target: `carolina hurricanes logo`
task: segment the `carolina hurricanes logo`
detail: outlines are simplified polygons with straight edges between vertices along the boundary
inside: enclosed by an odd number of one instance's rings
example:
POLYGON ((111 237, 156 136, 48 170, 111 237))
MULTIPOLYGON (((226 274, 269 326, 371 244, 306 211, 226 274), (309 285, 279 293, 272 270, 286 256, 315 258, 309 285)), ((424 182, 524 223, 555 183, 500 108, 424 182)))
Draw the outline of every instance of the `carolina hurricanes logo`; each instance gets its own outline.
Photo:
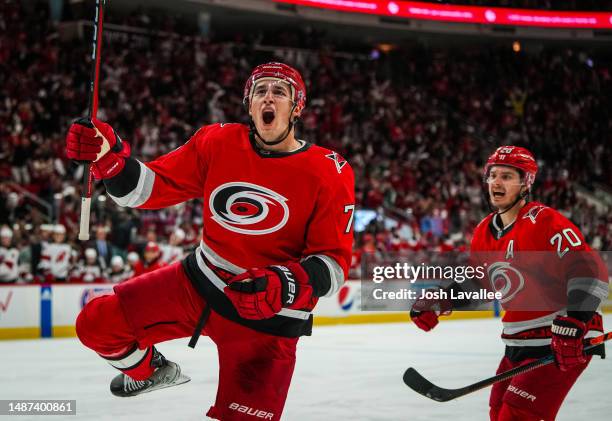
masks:
POLYGON ((217 187, 212 193, 209 199, 209 205, 212 215, 212 219, 230 231, 251 235, 260 235, 267 234, 277 231, 285 225, 289 217, 289 210, 286 203, 287 199, 274 191, 255 184, 244 182, 230 182, 217 187))
POLYGON ((519 291, 523 290, 525 282, 523 275, 508 262, 497 262, 490 265, 487 270, 491 285, 495 292, 501 292, 503 298, 499 301, 503 304, 513 299, 519 291))

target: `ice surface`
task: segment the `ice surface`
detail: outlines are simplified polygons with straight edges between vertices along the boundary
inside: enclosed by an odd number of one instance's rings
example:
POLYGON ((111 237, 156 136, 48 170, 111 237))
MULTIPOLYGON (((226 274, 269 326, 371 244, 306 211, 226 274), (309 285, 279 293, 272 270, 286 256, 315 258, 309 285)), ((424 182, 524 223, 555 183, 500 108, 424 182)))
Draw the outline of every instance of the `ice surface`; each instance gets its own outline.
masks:
MULTIPOLYGON (((437 403, 415 393, 402 383, 402 374, 407 367, 413 366, 434 383, 447 388, 460 387, 493 375, 503 351, 499 335, 502 323, 498 320, 443 321, 433 332, 425 333, 406 323, 315 327, 313 336, 302 339, 298 347, 298 360, 283 419, 293 421, 372 420, 395 420, 428 421, 436 420, 469 421, 488 421, 488 389, 447 403, 437 403)), ((0 355, 4 364, 0 381, 0 399, 77 399, 77 417, 64 417, 69 420, 205 420, 204 414, 215 399, 218 366, 215 347, 208 338, 202 337, 195 351, 187 347, 188 338, 160 344, 158 348, 170 359, 179 363, 193 380, 187 384, 131 398, 115 398, 107 389, 115 371, 75 339, 0 341, 0 355)), ((612 412, 612 361, 596 358, 570 393, 558 416, 560 421, 608 421, 612 412)), ((18 419, 60 419, 60 417, 22 417, 18 419)), ((612 326, 612 315, 605 315, 605 326, 612 326)))

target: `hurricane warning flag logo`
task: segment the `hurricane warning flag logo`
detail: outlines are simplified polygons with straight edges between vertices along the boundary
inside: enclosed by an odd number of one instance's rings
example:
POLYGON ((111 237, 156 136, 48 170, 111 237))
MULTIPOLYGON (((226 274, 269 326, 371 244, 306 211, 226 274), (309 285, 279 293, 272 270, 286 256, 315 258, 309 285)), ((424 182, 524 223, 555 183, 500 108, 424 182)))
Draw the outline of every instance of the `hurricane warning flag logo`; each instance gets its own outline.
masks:
POLYGON ((217 187, 211 194, 209 201, 209 207, 212 214, 212 219, 223 227, 234 232, 250 235, 260 235, 272 233, 282 228, 289 219, 289 210, 286 203, 287 199, 274 191, 255 184, 244 182, 230 182, 217 187))
POLYGON ((339 155, 335 152, 332 152, 332 153, 325 155, 325 157, 334 161, 336 169, 339 174, 342 172, 342 168, 347 164, 347 161, 345 160, 339 155))

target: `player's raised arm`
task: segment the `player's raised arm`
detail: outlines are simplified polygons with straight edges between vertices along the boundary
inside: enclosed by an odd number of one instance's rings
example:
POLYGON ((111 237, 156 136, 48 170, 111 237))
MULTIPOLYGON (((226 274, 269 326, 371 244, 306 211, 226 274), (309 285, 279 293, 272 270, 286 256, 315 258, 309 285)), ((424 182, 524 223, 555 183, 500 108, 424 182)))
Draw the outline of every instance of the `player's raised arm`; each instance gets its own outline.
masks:
POLYGON ((204 136, 205 129, 198 131, 188 142, 171 152, 149 163, 143 163, 132 157, 129 143, 121 139, 109 124, 96 119, 91 122, 81 119, 71 125, 66 140, 66 154, 68 158, 83 162, 91 162, 94 177, 99 180, 103 180, 109 194, 114 201, 121 206, 156 209, 177 204, 190 199, 201 196, 205 166, 197 140, 204 136))

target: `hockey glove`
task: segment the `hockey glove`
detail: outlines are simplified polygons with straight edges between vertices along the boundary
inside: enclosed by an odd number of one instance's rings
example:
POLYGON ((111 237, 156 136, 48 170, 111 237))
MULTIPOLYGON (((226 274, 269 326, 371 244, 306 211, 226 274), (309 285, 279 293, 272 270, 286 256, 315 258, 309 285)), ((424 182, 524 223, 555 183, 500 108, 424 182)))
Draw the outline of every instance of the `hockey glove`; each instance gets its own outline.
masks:
POLYGON ((118 174, 123 168, 125 164, 125 158, 130 156, 130 147, 129 143, 122 141, 110 125, 94 118, 93 122, 85 118, 81 118, 73 123, 70 127, 66 139, 66 156, 71 159, 82 162, 92 162, 91 166, 93 174, 96 179, 106 179, 111 178, 118 174))
POLYGON ((299 263, 291 263, 285 266, 269 266, 263 269, 253 268, 229 280, 224 290, 226 295, 232 302, 240 316, 246 319, 260 320, 270 318, 276 315, 282 308, 299 309, 307 307, 313 297, 313 291, 306 272, 299 263))
POLYGON ((557 316, 553 322, 551 327, 552 337, 551 347, 554 354, 556 363, 561 371, 568 371, 575 367, 586 363, 587 359, 584 353, 583 346, 583 340, 587 330, 585 323, 572 317, 566 316, 557 316))
POLYGON ((411 319, 417 327, 427 332, 433 329, 439 323, 438 319, 440 315, 450 315, 452 306, 450 300, 446 299, 427 299, 418 299, 413 305, 410 312, 410 317, 411 319))

